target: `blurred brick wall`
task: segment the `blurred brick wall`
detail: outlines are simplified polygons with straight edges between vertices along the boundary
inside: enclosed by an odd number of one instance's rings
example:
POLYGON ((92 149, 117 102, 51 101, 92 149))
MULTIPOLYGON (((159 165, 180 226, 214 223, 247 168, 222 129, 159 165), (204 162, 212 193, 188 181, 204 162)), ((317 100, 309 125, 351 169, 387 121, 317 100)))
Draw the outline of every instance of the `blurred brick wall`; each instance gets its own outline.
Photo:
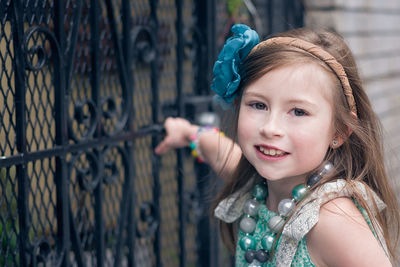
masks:
POLYGON ((386 159, 389 173, 396 187, 396 192, 400 195, 399 181, 400 177, 400 108, 400 0, 394 0, 318 0, 305 0, 305 24, 309 27, 321 27, 334 29, 344 37, 354 54, 366 89, 374 108, 382 122, 385 134, 386 159))

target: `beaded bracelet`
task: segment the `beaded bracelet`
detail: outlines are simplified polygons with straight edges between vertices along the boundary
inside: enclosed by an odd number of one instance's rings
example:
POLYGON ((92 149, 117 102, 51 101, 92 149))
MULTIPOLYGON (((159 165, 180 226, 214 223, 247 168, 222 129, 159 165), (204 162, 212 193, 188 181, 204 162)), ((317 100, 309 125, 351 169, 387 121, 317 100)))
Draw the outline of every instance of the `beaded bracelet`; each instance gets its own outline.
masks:
POLYGON ((191 154, 196 158, 199 163, 201 163, 205 162, 201 152, 199 148, 199 138, 202 133, 206 132, 213 131, 220 134, 222 136, 225 134, 218 129, 220 128, 209 126, 200 127, 198 129, 198 131, 190 137, 190 142, 191 154))

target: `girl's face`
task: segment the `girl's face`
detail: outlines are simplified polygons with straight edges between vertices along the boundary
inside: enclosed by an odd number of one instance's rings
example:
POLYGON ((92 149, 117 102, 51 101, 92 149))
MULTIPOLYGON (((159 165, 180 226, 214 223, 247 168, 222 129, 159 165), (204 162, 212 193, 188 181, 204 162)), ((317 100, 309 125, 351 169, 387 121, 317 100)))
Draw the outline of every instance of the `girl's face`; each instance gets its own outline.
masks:
POLYGON ((254 82, 248 85, 244 92, 241 100, 238 127, 238 142, 246 158, 256 169, 260 175, 271 181, 275 181, 286 178, 305 179, 305 174, 317 167, 322 161, 334 137, 332 91, 333 83, 329 74, 322 70, 322 67, 314 63, 284 66, 270 71, 254 82))

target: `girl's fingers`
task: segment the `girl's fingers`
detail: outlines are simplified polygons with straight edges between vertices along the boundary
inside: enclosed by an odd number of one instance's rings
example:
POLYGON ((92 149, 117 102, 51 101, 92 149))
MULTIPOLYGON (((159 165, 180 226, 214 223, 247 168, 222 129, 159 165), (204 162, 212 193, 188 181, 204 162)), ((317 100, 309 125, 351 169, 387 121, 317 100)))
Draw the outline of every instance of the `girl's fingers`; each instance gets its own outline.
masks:
POLYGON ((165 153, 169 148, 166 141, 168 140, 164 139, 155 149, 155 153, 159 155, 165 153))
POLYGON ((164 123, 164 127, 166 134, 166 135, 162 141, 162 142, 158 144, 158 145, 154 150, 155 153, 159 155, 165 153, 168 149, 167 141, 168 139, 168 132, 169 132, 167 127, 167 123, 172 119, 168 117, 164 123))
POLYGON ((189 137, 192 133, 197 131, 197 127, 190 124, 186 119, 180 118, 167 118, 164 123, 164 127, 166 134, 165 138, 162 141, 154 150, 156 154, 161 154, 165 153, 171 149, 177 148, 181 148, 189 145, 189 140, 188 142, 189 137))

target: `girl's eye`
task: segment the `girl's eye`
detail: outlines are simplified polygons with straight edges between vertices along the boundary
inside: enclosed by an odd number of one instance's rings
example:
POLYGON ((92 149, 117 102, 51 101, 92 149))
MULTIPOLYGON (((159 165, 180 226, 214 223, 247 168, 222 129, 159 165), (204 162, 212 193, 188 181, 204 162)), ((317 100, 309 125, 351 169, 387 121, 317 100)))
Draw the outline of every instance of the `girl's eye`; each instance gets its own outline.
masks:
POLYGON ((252 103, 250 106, 258 110, 265 110, 267 108, 265 104, 261 103, 252 103))
POLYGON ((307 112, 302 109, 296 108, 295 107, 292 111, 295 116, 306 116, 307 114, 307 112))

